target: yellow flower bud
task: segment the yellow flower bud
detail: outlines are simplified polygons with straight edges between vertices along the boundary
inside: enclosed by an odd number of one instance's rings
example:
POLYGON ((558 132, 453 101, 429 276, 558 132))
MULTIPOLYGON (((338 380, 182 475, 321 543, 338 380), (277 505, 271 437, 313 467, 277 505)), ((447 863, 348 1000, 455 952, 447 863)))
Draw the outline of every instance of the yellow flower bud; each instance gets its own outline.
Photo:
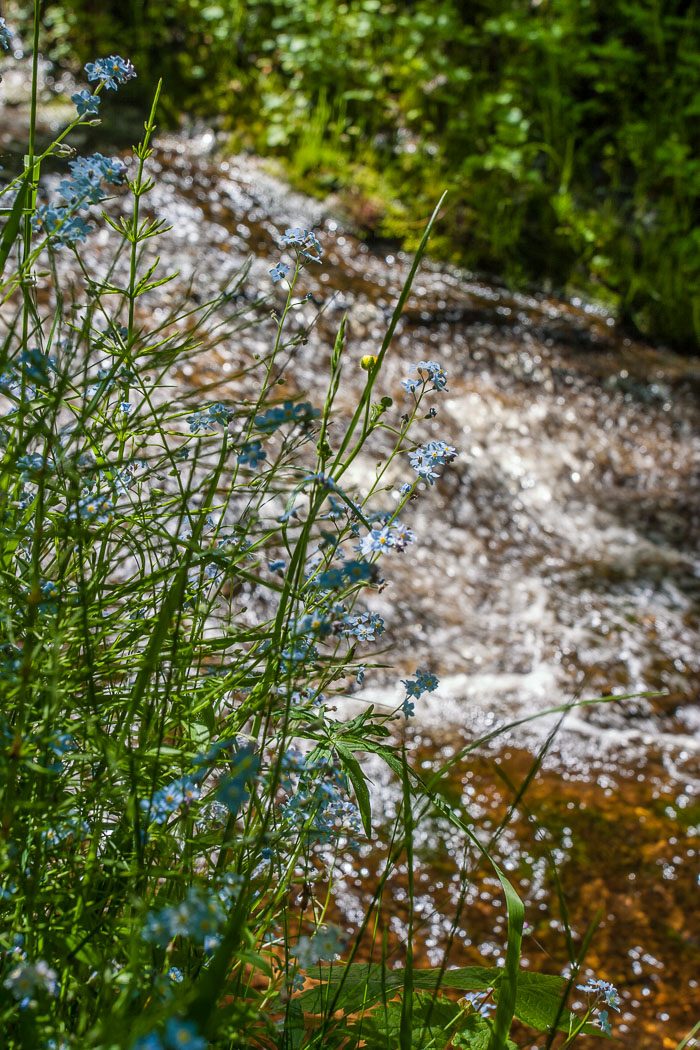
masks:
POLYGON ((375 365, 377 361, 377 357, 372 355, 366 355, 362 357, 360 362, 361 368, 369 372, 375 365))

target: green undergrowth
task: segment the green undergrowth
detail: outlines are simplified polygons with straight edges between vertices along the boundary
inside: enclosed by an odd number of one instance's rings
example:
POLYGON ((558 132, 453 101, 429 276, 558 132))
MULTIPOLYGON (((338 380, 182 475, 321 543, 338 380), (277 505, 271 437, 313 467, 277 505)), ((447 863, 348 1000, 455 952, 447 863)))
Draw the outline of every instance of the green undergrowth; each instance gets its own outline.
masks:
POLYGON ((336 194, 340 207, 367 233, 417 247, 438 186, 449 191, 432 251, 472 270, 504 278, 514 286, 584 292, 614 307, 622 324, 689 354, 697 350, 700 327, 700 167, 695 148, 699 131, 700 23, 696 2, 644 0, 422 0, 399 4, 388 0, 218 0, 153 0, 148 4, 108 0, 98 8, 87 0, 49 1, 41 6, 50 51, 59 61, 84 60, 118 40, 140 65, 142 98, 161 75, 166 77, 165 110, 176 123, 184 112, 218 120, 231 131, 231 146, 278 156, 297 184, 318 194, 336 194))
MULTIPOLYGON (((169 288, 178 275, 160 272, 157 245, 170 227, 152 208, 154 135, 159 91, 129 161, 69 150, 70 133, 95 119, 137 75, 130 61, 114 55, 89 62, 74 94, 75 116, 58 140, 40 151, 35 135, 40 27, 37 0, 33 30, 33 103, 23 172, 0 188, 0 626, 0 1031, 7 1050, 261 1050, 510 1049, 515 1019, 530 1027, 543 1050, 607 1036, 620 1001, 614 986, 586 971, 585 957, 593 927, 574 947, 562 898, 569 961, 562 973, 535 976, 520 966, 525 907, 493 850, 544 755, 538 757, 497 829, 486 829, 447 799, 440 783, 482 742, 476 741, 421 775, 393 731, 440 682, 430 668, 415 668, 397 705, 364 703, 359 714, 343 716, 332 701, 352 693, 377 668, 376 643, 388 625, 367 607, 390 573, 393 558, 421 539, 410 528, 413 503, 429 496, 458 451, 443 441, 424 439, 449 380, 438 361, 407 362, 400 405, 382 391, 384 362, 442 202, 433 211, 381 344, 358 363, 345 346, 345 320, 323 358, 324 393, 286 398, 280 389, 309 336, 305 269, 323 265, 323 248, 313 231, 290 226, 280 238, 262 292, 242 295, 252 280, 249 264, 197 299, 169 288), (413 958, 416 900, 413 878, 416 831, 435 812, 461 835, 460 902, 450 916, 441 967, 425 970, 413 958), (501 884, 507 931, 498 966, 454 968, 449 950, 463 921, 474 853, 501 884), (339 884, 375 834, 368 756, 394 774, 398 807, 382 868, 368 887, 363 915, 339 926, 339 884), (205 390, 189 388, 176 369, 217 349, 233 367, 205 390), (400 866, 407 872, 405 927, 397 937, 388 880, 400 866), (363 378, 352 409, 344 413, 336 401, 349 369, 363 378), (360 484, 350 484, 350 466, 365 452, 376 466, 360 484), (248 339, 253 325, 269 340, 264 355, 248 339), (59 179, 43 177, 50 159, 63 168, 59 179)), ((11 32, 0 18, 0 46, 12 48, 11 32)))

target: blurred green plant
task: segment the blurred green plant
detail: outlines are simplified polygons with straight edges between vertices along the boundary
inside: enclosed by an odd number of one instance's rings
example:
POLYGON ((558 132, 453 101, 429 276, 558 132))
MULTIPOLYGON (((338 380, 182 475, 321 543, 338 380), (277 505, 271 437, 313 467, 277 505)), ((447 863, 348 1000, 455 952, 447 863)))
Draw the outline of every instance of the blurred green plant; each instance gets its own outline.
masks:
POLYGON ((53 58, 83 60, 118 39, 146 73, 141 87, 149 92, 160 75, 170 84, 164 104, 172 120, 185 111, 212 119, 218 113, 236 145, 280 155, 297 181, 317 192, 336 190, 350 215, 369 232, 416 247, 436 184, 451 190, 434 251, 474 270, 560 292, 580 290, 615 307, 622 324, 688 353, 697 348, 700 331, 700 162, 694 150, 699 128, 700 23, 696 0, 422 0, 399 4, 388 0, 220 0, 104 0, 44 0, 43 17, 53 58))

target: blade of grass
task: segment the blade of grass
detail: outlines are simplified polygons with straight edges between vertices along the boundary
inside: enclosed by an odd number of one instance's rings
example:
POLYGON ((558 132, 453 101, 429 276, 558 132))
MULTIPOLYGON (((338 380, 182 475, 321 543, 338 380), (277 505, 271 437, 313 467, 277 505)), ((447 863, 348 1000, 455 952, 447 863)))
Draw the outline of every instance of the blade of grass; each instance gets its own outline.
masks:
POLYGON ((400 1026, 400 1050, 411 1050, 412 1042, 413 988, 413 937, 414 903, 413 846, 413 818, 411 792, 405 746, 402 752, 402 776, 403 812, 408 889, 408 927, 406 943, 406 956, 400 1026))
POLYGON ((685 1048, 690 1046, 690 1041, 700 1030, 700 1021, 698 1021, 687 1035, 683 1038, 681 1042, 677 1045, 676 1050, 685 1050, 685 1048))
POLYGON ((0 278, 2 275, 5 264, 19 232, 30 182, 27 175, 21 185, 4 227, 0 243, 0 278))
POLYGON ((373 386, 392 340, 411 289, 412 284, 424 253, 431 233, 446 195, 443 193, 431 216, 413 260, 412 265, 399 297, 375 364, 368 376, 367 383, 331 468, 335 480, 338 480, 351 464, 361 445, 361 441, 343 462, 343 457, 351 441, 359 421, 362 417, 369 402, 373 386))

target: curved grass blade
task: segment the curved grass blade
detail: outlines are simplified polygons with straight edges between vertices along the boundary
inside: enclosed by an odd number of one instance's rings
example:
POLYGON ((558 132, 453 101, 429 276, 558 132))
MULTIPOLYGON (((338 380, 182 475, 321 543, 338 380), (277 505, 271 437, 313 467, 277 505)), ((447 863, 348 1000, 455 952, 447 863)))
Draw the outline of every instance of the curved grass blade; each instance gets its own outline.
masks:
POLYGON ((11 209, 0 240, 0 278, 9 254, 18 236, 30 182, 28 177, 22 183, 11 209))
POLYGON ((343 457, 351 441, 358 424, 363 415, 368 404, 373 386, 392 340, 412 286, 413 281, 427 246, 428 241, 446 195, 446 191, 440 198, 430 218, 416 253, 410 270, 399 297, 375 364, 369 374, 367 383, 340 447, 333 461, 331 471, 336 481, 348 468, 356 453, 351 453, 344 462, 343 457))

